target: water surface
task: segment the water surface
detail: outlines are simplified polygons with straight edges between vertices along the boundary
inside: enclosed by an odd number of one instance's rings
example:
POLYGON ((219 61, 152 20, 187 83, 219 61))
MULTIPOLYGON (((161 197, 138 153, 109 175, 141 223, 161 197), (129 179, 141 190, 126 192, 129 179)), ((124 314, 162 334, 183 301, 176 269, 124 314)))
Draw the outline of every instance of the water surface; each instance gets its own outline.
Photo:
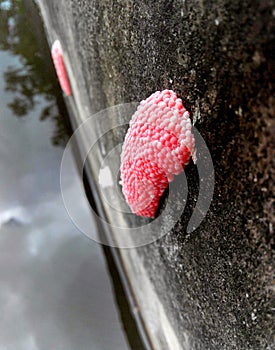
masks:
MULTIPOLYGON (((0 350, 47 350, 51 349, 66 350, 86 349, 93 350, 121 350, 128 349, 114 298, 111 284, 101 247, 81 234, 74 226, 67 214, 62 201, 59 182, 59 171, 64 145, 68 137, 66 123, 64 124, 61 94, 56 89, 57 84, 56 79, 51 77, 52 67, 47 54, 41 48, 46 45, 39 28, 34 32, 30 19, 37 27, 38 19, 28 1, 0 1, 0 127, 0 296, 0 350)), ((67 190, 72 195, 83 218, 94 225, 75 165, 73 157, 67 171, 67 190)))

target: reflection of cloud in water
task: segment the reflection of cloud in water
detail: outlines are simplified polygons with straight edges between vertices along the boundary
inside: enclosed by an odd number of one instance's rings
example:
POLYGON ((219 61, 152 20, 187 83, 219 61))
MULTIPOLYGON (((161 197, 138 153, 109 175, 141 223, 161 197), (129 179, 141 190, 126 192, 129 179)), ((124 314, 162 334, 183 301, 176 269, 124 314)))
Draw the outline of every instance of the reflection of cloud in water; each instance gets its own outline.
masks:
MULTIPOLYGON (((0 231, 0 278, 1 282, 0 297, 0 314, 5 315, 0 322, 0 344, 10 344, 12 350, 39 349, 73 349, 127 349, 122 336, 118 336, 119 324, 113 302, 112 294, 100 249, 97 245, 80 234, 73 226, 63 206, 60 192, 47 197, 47 202, 28 206, 29 222, 21 226, 3 226, 0 231)), ((78 192, 77 203, 80 211, 84 213, 83 218, 92 221, 88 214, 88 207, 83 197, 78 192)), ((75 179, 68 190, 72 191, 75 179)), ((68 173, 72 176, 72 169, 68 169, 68 173)))
POLYGON ((1 2, 0 6, 0 10, 7 11, 11 9, 11 2, 8 0, 6 1, 1 2))
POLYGON ((0 227, 3 225, 19 225, 26 224, 30 222, 30 219, 28 213, 21 207, 13 207, 10 209, 8 209, 2 212, 0 212, 0 227))
MULTIPOLYGON (((0 275, 1 283, 0 298, 1 302, 0 307, 1 316, 0 337, 0 344, 8 344, 12 340, 17 340, 12 349, 24 349, 25 337, 32 337, 37 345, 35 349, 106 349, 124 349, 123 339, 118 338, 119 323, 116 317, 109 282, 104 270, 104 263, 99 251, 94 249, 94 244, 87 239, 81 239, 76 235, 68 235, 66 239, 63 233, 63 240, 59 235, 48 237, 47 233, 48 229, 37 231, 14 227, 1 229, 0 254, 1 268, 0 275), (33 241, 36 246, 33 255, 33 241)), ((66 230, 66 225, 60 229, 66 230)), ((67 229, 71 229, 68 225, 67 229)))

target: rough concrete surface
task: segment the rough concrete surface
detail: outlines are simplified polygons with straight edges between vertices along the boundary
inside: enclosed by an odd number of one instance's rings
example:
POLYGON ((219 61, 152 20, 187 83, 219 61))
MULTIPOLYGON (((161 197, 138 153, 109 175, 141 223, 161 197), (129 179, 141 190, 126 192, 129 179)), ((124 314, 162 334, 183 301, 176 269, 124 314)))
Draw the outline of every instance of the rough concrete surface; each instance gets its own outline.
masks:
POLYGON ((40 1, 47 10, 55 31, 61 39, 81 83, 78 94, 88 96, 87 113, 93 113, 109 106, 132 101, 140 101, 156 90, 173 89, 183 100, 186 107, 192 114, 193 122, 204 138, 211 152, 215 170, 215 191, 210 210, 200 227, 189 236, 184 233, 190 217, 198 184, 195 167, 191 165, 186 170, 190 192, 186 210, 173 230, 163 238, 152 244, 137 249, 175 331, 185 348, 205 350, 236 349, 274 349, 274 283, 273 279, 274 247, 274 219, 272 194, 274 178, 274 123, 271 118, 274 113, 274 90, 272 73, 274 41, 274 10, 272 1, 243 1, 161 0, 157 1, 109 0, 94 1, 78 0, 40 1))

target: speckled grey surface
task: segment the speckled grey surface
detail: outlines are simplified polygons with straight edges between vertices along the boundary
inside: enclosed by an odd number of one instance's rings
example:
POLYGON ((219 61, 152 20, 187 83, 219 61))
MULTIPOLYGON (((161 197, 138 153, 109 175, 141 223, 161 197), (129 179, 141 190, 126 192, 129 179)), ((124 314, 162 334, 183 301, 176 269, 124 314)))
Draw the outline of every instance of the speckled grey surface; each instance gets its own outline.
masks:
POLYGON ((197 128, 203 136, 211 152, 215 169, 215 192, 211 208, 201 226, 188 237, 185 232, 193 204, 192 193, 196 193, 197 182, 192 180, 195 170, 192 165, 186 170, 191 189, 189 205, 173 231, 155 243, 139 249, 148 271, 178 335, 188 334, 188 339, 191 349, 211 350, 230 349, 274 349, 274 305, 274 285, 272 279, 272 264, 274 260, 274 238, 271 194, 274 178, 272 169, 274 142, 274 125, 271 118, 274 113, 274 90, 272 84, 272 72, 274 40, 274 12, 271 1, 179 1, 162 0, 158 1, 108 0, 94 1, 78 0, 47 1, 47 7, 53 20, 55 32, 61 37, 76 68, 83 77, 86 84, 81 87, 90 95, 90 113, 115 104, 142 100, 154 91, 169 88, 177 92, 191 112, 197 128), (69 25, 74 35, 69 36, 66 29, 69 25))

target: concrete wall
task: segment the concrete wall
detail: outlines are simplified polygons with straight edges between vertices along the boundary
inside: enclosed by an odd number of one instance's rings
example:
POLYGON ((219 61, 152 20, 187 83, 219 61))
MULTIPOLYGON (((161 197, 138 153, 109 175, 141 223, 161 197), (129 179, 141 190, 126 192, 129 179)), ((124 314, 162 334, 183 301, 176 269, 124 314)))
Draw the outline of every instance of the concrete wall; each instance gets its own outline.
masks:
POLYGON ((190 0, 159 1, 107 0, 95 1, 77 0, 38 0, 51 41, 57 38, 61 40, 72 83, 79 123, 90 115, 109 106, 144 99, 156 90, 173 89, 183 98, 186 107, 192 114, 194 124, 204 138, 211 152, 215 170, 215 191, 210 210, 200 227, 189 236, 185 230, 191 215, 198 186, 195 167, 191 165, 186 171, 190 192, 186 210, 175 227, 165 237, 147 246, 120 252, 153 345, 156 349, 273 349, 274 322, 272 266, 274 255, 274 237, 271 193, 274 173, 272 169, 274 142, 272 116, 274 112, 274 98, 272 86, 272 57, 274 12, 271 1, 212 1, 190 0))

